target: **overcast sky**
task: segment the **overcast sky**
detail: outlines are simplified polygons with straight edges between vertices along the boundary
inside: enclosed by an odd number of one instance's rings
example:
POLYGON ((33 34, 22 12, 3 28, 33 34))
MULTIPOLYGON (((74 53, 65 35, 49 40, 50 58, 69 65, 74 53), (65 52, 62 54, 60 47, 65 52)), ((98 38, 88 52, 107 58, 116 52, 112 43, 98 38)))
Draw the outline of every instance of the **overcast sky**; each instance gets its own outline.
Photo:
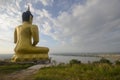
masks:
POLYGON ((33 24, 34 24, 38 25, 39 29, 39 33, 40 41, 38 45, 39 46, 45 46, 50 48, 50 53, 61 53, 66 52, 64 53, 83 52, 120 52, 120 0, 0 0, 0 53, 14 53, 14 49, 15 45, 13 42, 13 36, 14 30, 18 25, 22 24, 21 16, 23 12, 27 10, 27 5, 29 4, 31 9, 30 9, 34 17, 34 19, 33 24))

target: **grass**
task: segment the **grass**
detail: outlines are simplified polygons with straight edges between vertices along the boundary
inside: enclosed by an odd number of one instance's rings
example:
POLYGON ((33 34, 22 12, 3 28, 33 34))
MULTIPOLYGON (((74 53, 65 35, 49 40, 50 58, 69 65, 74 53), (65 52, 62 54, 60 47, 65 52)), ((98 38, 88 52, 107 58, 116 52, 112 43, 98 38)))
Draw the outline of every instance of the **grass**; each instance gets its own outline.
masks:
MULTIPOLYGON (((63 63, 58 65, 47 67, 41 68, 37 73, 32 76, 30 76, 31 79, 36 80, 120 80, 120 61, 116 61, 116 64, 112 64, 112 63, 105 59, 102 59, 102 60, 95 62, 87 64, 84 64, 79 61, 73 60, 71 60, 69 64, 65 64, 63 63)), ((0 65, 0 75, 1 77, 7 74, 17 71, 27 68, 33 65, 34 64, 6 64, 4 65, 0 65)))
POLYGON ((11 63, 13 64, 8 64, 0 65, 0 75, 4 75, 17 71, 27 68, 33 65, 34 64, 17 64, 11 63))
POLYGON ((38 71, 38 73, 33 76, 34 78, 34 80, 120 80, 120 65, 113 65, 106 62, 104 64, 102 60, 102 63, 98 62, 100 63, 83 64, 82 63, 78 64, 75 64, 77 63, 70 65, 72 64, 66 64, 54 66, 48 67, 43 68, 38 71))

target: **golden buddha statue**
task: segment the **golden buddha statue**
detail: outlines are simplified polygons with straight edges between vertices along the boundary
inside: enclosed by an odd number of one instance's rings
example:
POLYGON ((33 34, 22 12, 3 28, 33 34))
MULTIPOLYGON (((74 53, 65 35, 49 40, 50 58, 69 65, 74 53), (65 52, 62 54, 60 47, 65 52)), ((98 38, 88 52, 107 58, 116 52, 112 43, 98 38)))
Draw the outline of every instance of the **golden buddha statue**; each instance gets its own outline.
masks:
POLYGON ((15 50, 14 48, 15 54, 12 58, 12 62, 26 61, 39 60, 48 59, 48 56, 49 48, 45 47, 38 47, 36 46, 39 41, 39 33, 37 25, 32 24, 33 16, 30 11, 28 6, 28 10, 25 12, 23 12, 22 17, 22 21, 23 21, 22 25, 19 25, 19 26, 15 28, 14 37, 14 42, 16 45, 15 50))

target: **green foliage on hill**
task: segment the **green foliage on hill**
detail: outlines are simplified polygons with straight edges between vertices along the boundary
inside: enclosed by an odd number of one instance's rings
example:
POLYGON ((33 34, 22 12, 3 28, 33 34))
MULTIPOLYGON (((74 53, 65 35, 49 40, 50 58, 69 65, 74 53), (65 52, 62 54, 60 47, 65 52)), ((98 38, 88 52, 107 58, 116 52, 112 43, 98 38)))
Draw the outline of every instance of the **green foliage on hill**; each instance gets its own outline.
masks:
POLYGON ((116 61, 115 62, 116 65, 120 65, 120 61, 118 60, 116 61))
POLYGON ((70 60, 69 64, 72 64, 70 65, 75 64, 80 64, 82 62, 80 61, 75 59, 71 59, 73 60, 70 60))
POLYGON ((101 57, 100 61, 95 61, 92 63, 96 63, 100 64, 101 63, 112 64, 108 59, 102 58, 101 57))
POLYGON ((10 63, 7 63, 0 65, 0 75, 11 73, 17 71, 27 68, 33 65, 34 64, 20 64, 10 63))
POLYGON ((77 65, 77 62, 76 64, 77 60, 72 60, 71 59, 70 64, 58 65, 56 66, 46 67, 39 70, 38 73, 33 76, 34 78, 34 80, 119 80, 120 78, 120 65, 115 65, 117 64, 113 65, 109 64, 109 61, 104 59, 103 58, 102 60, 98 61, 102 63, 93 64, 95 63, 86 64, 78 63, 77 65), (72 66, 71 64, 72 61, 72 66), (75 65, 74 63, 75 61, 75 65))

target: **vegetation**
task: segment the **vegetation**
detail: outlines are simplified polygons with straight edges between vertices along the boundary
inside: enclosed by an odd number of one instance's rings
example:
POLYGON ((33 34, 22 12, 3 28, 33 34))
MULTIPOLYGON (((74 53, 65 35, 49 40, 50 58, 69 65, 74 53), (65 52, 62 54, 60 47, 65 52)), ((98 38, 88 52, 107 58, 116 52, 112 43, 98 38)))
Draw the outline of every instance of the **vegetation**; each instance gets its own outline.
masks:
POLYGON ((99 62, 99 63, 96 64, 92 63, 89 64, 75 63, 79 61, 75 60, 71 60, 69 64, 58 65, 56 66, 46 67, 39 70, 38 73, 33 76, 34 78, 34 80, 119 80, 120 78, 120 65, 115 65, 117 64, 113 65, 109 64, 110 63, 109 61, 102 58, 99 62))
MULTIPOLYGON (((103 58, 99 61, 87 64, 80 63, 82 62, 74 59, 69 62, 69 64, 60 63, 59 65, 54 65, 49 67, 45 67, 41 69, 35 74, 34 75, 29 77, 29 80, 33 79, 34 80, 119 80, 120 78, 120 61, 116 61, 115 64, 113 64, 108 60, 103 58)), ((28 63, 23 64, 3 63, 5 64, 1 63, 0 64, 0 75, 1 77, 5 75, 3 74, 6 74, 21 70, 22 69, 24 69, 33 65, 34 64, 26 64, 28 63)))
POLYGON ((0 75, 4 75, 17 71, 27 68, 33 65, 34 64, 24 64, 10 63, 4 63, 3 65, 3 62, 0 66, 0 75))
POLYGON ((101 57, 100 61, 96 61, 92 63, 101 63, 112 64, 108 59, 102 58, 101 57))
POLYGON ((68 63, 72 65, 73 64, 80 64, 81 62, 81 61, 74 59, 73 59, 68 63))
POLYGON ((120 61, 118 60, 116 61, 115 62, 116 65, 120 65, 120 61))

